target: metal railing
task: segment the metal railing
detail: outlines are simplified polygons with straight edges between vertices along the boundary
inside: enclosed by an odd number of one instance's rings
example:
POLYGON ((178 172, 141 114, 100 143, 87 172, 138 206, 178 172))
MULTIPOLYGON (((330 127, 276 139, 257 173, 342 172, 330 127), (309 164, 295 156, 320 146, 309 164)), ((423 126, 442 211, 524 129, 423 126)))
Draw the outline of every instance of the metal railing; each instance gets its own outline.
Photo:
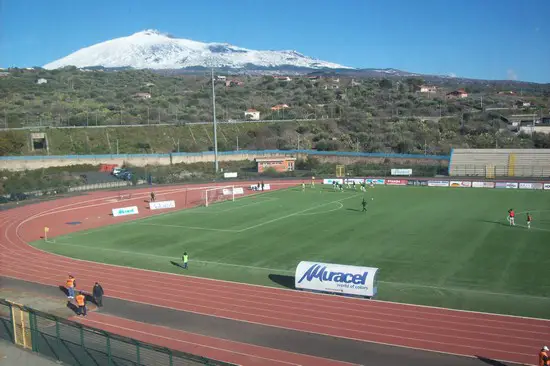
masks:
POLYGON ((508 165, 487 165, 465 164, 463 165, 451 164, 449 171, 449 176, 472 177, 495 178, 546 178, 550 177, 550 166, 537 166, 535 165, 531 166, 517 165, 511 170, 508 165), (509 174, 513 171, 513 175, 509 174))
POLYGON ((142 366, 140 365, 169 366, 213 365, 222 366, 229 366, 233 364, 213 360, 200 356, 157 346, 121 336, 99 329, 87 326, 2 299, 0 299, 0 338, 14 343, 19 346, 33 351, 49 358, 73 365, 142 366))

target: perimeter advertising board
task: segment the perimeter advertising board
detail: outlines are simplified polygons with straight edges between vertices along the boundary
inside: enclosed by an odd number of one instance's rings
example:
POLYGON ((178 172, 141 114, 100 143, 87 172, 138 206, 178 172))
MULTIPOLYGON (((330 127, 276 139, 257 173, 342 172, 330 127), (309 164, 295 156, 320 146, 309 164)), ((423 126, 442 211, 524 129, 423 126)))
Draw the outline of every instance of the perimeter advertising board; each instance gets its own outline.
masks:
POLYGON ((130 207, 118 208, 112 209, 112 213, 113 217, 116 217, 130 215, 139 214, 137 206, 132 206, 130 207))
POLYGON ((427 184, 428 186, 433 187, 448 187, 449 185, 449 181, 441 181, 429 180, 427 184))
POLYGON ((384 185, 385 183, 385 179, 367 179, 364 181, 368 184, 372 184, 370 183, 377 185, 384 185))
POLYGON ((412 174, 412 169, 391 169, 391 175, 394 176, 411 176, 412 174))
POLYGON ((323 179, 323 184, 332 185, 334 181, 335 182, 338 184, 343 184, 343 179, 323 179))
POLYGON ((544 190, 550 190, 550 183, 545 183, 544 186, 544 190))
POLYGON ((164 209, 175 208, 175 201, 173 200, 169 201, 150 202, 149 207, 152 210, 164 209))
POLYGON ((386 185, 407 186, 405 185, 408 185, 408 180, 396 179, 386 179, 386 185))
POLYGON ((242 187, 236 187, 232 189, 222 189, 223 195, 233 195, 244 194, 244 191, 242 187))
POLYGON ((531 190, 539 189, 543 189, 543 184, 541 183, 535 183, 521 182, 523 183, 519 183, 519 189, 533 189, 531 190))
POLYGON ((495 188, 495 182, 483 182, 475 181, 477 182, 472 182, 472 187, 475 188, 495 188))
POLYGON ((462 187, 467 188, 472 187, 472 182, 468 181, 451 181, 450 183, 450 187, 462 187))
POLYGON ((295 287, 298 289, 321 292, 369 297, 375 297, 377 290, 377 278, 378 268, 344 265, 303 261, 298 264, 295 275, 295 287))

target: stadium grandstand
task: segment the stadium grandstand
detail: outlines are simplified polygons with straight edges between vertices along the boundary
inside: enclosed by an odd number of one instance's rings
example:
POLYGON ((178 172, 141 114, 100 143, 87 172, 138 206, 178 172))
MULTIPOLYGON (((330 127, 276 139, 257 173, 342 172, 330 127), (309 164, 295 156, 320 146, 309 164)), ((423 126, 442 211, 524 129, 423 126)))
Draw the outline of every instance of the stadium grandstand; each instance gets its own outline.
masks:
POLYGON ((489 178, 506 177, 550 177, 550 149, 452 149, 449 167, 449 175, 462 177, 473 176, 489 178))

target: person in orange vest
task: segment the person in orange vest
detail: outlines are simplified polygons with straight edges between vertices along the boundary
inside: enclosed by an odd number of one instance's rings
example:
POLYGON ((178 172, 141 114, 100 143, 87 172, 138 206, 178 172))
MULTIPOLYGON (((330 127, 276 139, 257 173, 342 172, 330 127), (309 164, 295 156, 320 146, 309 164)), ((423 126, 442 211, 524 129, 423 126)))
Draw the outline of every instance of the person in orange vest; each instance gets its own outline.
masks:
POLYGON ((67 279, 65 288, 66 287, 68 295, 68 299, 74 299, 74 290, 76 286, 76 282, 74 277, 73 276, 69 274, 69 275, 68 281, 67 279))
POLYGON ((550 365, 550 360, 548 355, 549 349, 547 346, 544 346, 539 353, 539 366, 546 366, 550 365))
POLYGON ((78 307, 77 311, 77 315, 81 315, 85 316, 87 315, 86 306, 86 302, 85 297, 82 292, 79 292, 77 296, 76 297, 76 302, 78 307))

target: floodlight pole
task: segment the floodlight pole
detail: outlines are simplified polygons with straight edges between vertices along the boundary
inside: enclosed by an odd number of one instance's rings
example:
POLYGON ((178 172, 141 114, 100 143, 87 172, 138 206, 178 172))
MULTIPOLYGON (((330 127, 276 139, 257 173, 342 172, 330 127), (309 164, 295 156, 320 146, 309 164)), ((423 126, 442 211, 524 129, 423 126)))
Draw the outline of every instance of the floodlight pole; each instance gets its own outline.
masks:
POLYGON ((215 169, 215 173, 218 173, 219 169, 218 162, 218 154, 217 133, 217 127, 216 114, 215 93, 214 73, 214 69, 212 69, 211 77, 212 79, 212 90, 213 112, 213 117, 214 139, 214 149, 215 169))

